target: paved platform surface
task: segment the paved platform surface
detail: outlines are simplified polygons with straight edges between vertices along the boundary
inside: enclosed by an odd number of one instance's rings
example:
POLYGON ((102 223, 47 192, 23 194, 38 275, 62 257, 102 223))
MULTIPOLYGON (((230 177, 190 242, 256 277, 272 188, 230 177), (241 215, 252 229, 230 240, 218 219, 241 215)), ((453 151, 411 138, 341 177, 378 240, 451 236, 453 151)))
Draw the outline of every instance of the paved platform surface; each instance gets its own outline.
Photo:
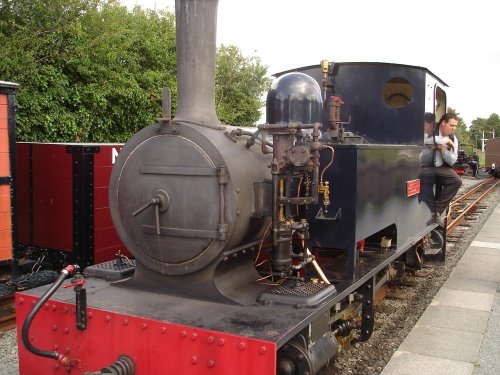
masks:
POLYGON ((394 354, 380 375, 500 375, 500 204, 498 204, 445 283, 402 344, 394 354))

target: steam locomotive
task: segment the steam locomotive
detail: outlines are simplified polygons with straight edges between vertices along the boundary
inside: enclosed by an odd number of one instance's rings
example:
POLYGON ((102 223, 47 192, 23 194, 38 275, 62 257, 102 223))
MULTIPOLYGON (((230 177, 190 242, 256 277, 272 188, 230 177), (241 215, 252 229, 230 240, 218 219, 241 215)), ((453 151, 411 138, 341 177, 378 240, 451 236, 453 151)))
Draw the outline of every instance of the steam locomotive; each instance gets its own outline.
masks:
POLYGON ((169 91, 164 92, 163 118, 134 135, 121 150, 112 171, 109 194, 113 222, 122 241, 134 257, 90 266, 82 273, 76 265, 68 265, 53 285, 16 293, 20 374, 277 374, 282 375, 317 374, 335 359, 342 347, 355 340, 368 340, 374 328, 375 292, 388 280, 400 277, 406 267, 421 268, 425 262, 444 261, 447 231, 432 220, 430 206, 421 193, 420 163, 424 142, 424 113, 429 112, 439 118, 446 109, 446 84, 426 68, 396 64, 323 62, 277 74, 267 97, 267 121, 254 131, 221 124, 215 113, 214 83, 217 0, 177 0, 176 5, 178 87, 178 109, 171 120, 169 91))

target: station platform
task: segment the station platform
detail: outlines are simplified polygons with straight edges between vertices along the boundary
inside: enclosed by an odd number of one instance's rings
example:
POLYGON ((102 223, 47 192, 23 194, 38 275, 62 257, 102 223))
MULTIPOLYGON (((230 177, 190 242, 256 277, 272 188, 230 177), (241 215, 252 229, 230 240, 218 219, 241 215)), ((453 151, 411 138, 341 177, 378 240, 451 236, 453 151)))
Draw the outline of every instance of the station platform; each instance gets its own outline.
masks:
POLYGON ((404 341, 393 355, 380 375, 500 375, 500 202, 495 208, 448 278, 404 341))

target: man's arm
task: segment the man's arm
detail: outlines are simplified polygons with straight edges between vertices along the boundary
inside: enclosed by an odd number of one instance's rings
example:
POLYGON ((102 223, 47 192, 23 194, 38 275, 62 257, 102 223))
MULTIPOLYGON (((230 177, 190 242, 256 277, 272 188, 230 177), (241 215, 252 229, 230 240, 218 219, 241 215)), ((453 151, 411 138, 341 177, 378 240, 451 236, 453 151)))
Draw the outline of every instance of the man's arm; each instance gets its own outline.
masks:
POLYGON ((454 166, 452 165, 457 161, 458 157, 458 141, 456 136, 453 141, 449 140, 445 145, 439 145, 439 147, 438 147, 442 154, 444 162, 450 166, 454 166))

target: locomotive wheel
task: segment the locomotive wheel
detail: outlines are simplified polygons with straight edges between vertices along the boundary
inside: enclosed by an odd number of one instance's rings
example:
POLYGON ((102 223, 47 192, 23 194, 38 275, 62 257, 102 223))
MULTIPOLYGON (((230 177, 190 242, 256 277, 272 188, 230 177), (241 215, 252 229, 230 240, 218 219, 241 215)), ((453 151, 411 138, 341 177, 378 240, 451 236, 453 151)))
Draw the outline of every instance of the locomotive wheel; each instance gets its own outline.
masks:
POLYGON ((277 375, 318 375, 328 364, 336 359, 338 352, 338 344, 334 334, 331 332, 327 332, 313 343, 307 344, 306 338, 302 335, 297 335, 291 340, 278 350, 277 357, 277 375))
POLYGON ((277 366, 277 375, 290 375, 313 374, 312 369, 312 365, 306 350, 299 345, 295 342, 290 342, 285 345, 278 351, 277 366))

